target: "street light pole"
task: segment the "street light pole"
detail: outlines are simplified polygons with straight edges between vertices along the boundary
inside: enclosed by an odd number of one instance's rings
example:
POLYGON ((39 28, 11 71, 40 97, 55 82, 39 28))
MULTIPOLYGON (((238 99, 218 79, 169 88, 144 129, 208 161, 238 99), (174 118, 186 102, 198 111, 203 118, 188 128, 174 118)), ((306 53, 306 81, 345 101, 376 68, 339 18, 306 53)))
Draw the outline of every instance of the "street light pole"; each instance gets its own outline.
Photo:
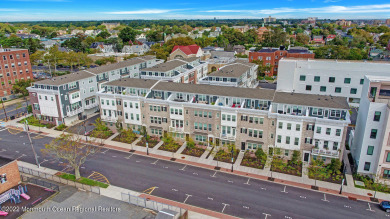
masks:
POLYGON ((29 132, 29 129, 27 119, 25 123, 25 127, 30 143, 35 159, 36 163, 38 168, 40 168, 40 165, 38 161, 37 155, 33 146, 32 140, 29 132))
POLYGON ((4 103, 4 101, 0 101, 2 102, 2 105, 6 119, 7 122, 8 120, 8 119, 5 108, 4 103))
POLYGON ((343 177, 340 189, 339 194, 342 194, 342 190, 345 178, 346 164, 344 164, 343 175, 343 177))
POLYGON ((233 172, 234 156, 234 152, 233 154, 234 151, 232 147, 231 153, 232 155, 231 162, 232 160, 231 172, 233 172))
POLYGON ((146 143, 147 151, 147 155, 149 155, 148 147, 147 136, 146 126, 144 126, 144 136, 146 143))

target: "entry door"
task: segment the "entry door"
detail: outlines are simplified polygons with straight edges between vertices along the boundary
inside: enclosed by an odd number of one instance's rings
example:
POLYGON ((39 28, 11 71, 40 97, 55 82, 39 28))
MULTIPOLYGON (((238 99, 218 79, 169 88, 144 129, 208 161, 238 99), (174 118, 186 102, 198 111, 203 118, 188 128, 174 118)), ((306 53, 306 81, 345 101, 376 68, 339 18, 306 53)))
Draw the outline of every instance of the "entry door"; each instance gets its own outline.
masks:
POLYGON ((241 145, 241 150, 244 151, 245 151, 246 147, 245 149, 245 142, 242 142, 241 145))
POLYGON ((311 154, 307 153, 304 153, 304 160, 305 162, 309 162, 309 155, 311 154))

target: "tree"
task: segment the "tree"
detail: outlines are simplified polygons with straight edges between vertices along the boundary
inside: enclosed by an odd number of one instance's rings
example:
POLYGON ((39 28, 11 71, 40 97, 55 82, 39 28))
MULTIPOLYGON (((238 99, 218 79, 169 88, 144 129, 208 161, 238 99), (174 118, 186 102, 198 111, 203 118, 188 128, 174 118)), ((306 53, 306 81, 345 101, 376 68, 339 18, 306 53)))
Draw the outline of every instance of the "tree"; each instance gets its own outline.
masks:
POLYGON ((139 32, 130 27, 125 27, 127 28, 122 29, 118 35, 120 39, 121 38, 123 42, 128 43, 131 39, 131 41, 135 41, 135 38, 138 33, 139 32))
POLYGON ((324 168, 324 162, 320 159, 315 159, 317 160, 312 160, 312 164, 308 167, 308 173, 309 177, 314 178, 315 182, 315 187, 317 187, 316 183, 318 179, 324 179, 329 177, 330 175, 326 168, 324 168))
POLYGON ((75 51, 72 51, 68 52, 65 56, 64 54, 64 59, 67 65, 69 65, 71 68, 71 72, 73 72, 73 67, 76 63, 78 58, 78 53, 74 52, 75 51))
POLYGON ((296 36, 296 41, 304 45, 307 45, 309 43, 310 39, 311 38, 307 35, 302 33, 298 33, 296 36))
POLYGON ((48 54, 47 53, 44 57, 44 61, 47 62, 48 62, 49 66, 52 65, 54 66, 54 71, 55 73, 57 69, 56 68, 59 62, 59 61, 63 59, 63 54, 62 52, 58 50, 58 46, 56 44, 49 49, 48 54))
POLYGON ((34 53, 30 55, 30 60, 33 66, 34 65, 38 65, 44 58, 45 51, 37 50, 39 51, 37 51, 34 53))
POLYGON ((13 84, 12 89, 13 92, 18 94, 19 93, 23 95, 24 96, 28 96, 29 94, 27 87, 30 87, 32 82, 33 81, 29 79, 27 80, 21 80, 17 81, 13 84))
POLYGON ((96 118, 94 126, 95 126, 95 129, 92 131, 91 136, 95 138, 100 139, 100 145, 104 145, 104 141, 112 134, 111 130, 102 122, 100 118, 96 118))
POLYGON ((106 39, 112 35, 107 31, 105 30, 101 32, 96 36, 98 37, 102 37, 100 38, 106 39))
POLYGON ((282 45, 285 45, 287 38, 287 34, 280 29, 278 27, 277 29, 269 31, 267 31, 263 34, 263 38, 261 42, 263 47, 278 47, 282 45))
POLYGON ((100 150, 95 146, 91 145, 82 143, 82 139, 79 135, 69 134, 62 134, 50 143, 45 145, 45 148, 41 150, 43 155, 50 156, 54 158, 63 160, 74 169, 75 176, 76 180, 80 179, 81 175, 80 174, 80 169, 81 165, 85 163, 86 159, 90 156, 98 152, 100 150))

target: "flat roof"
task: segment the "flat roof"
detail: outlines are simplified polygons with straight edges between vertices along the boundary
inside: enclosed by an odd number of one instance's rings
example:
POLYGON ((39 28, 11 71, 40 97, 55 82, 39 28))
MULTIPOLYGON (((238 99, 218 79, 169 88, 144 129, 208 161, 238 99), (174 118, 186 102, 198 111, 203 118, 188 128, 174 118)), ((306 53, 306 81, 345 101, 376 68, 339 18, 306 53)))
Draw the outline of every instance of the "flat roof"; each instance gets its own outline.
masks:
POLYGON ((150 89, 152 86, 158 82, 158 80, 145 79, 133 78, 124 78, 105 83, 104 85, 111 86, 129 87, 140 88, 150 89))
POLYGON ((242 88, 236 87, 220 86, 200 84, 187 84, 170 82, 166 82, 160 81, 152 90, 157 90, 178 92, 189 93, 210 95, 223 96, 227 96, 247 98, 260 99, 268 100, 272 100, 275 92, 275 90, 271 89, 264 89, 242 88))
POLYGON ((280 91, 276 92, 275 93, 273 101, 275 103, 282 103, 295 105, 312 106, 328 108, 343 109, 348 109, 350 108, 347 101, 347 98, 343 97, 338 97, 321 95, 309 94, 305 94, 289 92, 278 92, 280 91))
POLYGON ((99 74, 102 73, 119 69, 138 64, 142 63, 150 59, 143 59, 140 57, 136 57, 131 59, 130 59, 120 62, 107 65, 103 65, 99 67, 95 68, 91 68, 86 70, 95 74, 99 74))
POLYGON ((390 61, 378 61, 360 60, 350 60, 332 59, 321 59, 303 58, 285 57, 279 60, 282 61, 297 61, 316 62, 332 62, 339 63, 337 62, 344 63, 364 63, 371 64, 369 63, 382 64, 390 64, 390 61))
POLYGON ((245 64, 239 63, 235 63, 227 65, 226 65, 222 67, 217 71, 211 73, 207 76, 227 77, 232 77, 237 78, 239 77, 249 70, 251 67, 245 64))
POLYGON ((12 162, 13 161, 15 161, 13 159, 2 157, 0 157, 0 167, 4 166, 12 162))
POLYGON ((143 69, 142 71, 147 71, 162 72, 166 72, 174 69, 185 64, 187 64, 187 62, 183 60, 175 59, 174 60, 168 61, 167 62, 158 64, 152 67, 143 69))
POLYGON ((79 80, 91 77, 95 75, 87 70, 84 70, 80 71, 64 75, 51 78, 52 79, 47 79, 40 81, 34 82, 34 84, 47 85, 52 85, 56 86, 60 85, 65 84, 79 80))

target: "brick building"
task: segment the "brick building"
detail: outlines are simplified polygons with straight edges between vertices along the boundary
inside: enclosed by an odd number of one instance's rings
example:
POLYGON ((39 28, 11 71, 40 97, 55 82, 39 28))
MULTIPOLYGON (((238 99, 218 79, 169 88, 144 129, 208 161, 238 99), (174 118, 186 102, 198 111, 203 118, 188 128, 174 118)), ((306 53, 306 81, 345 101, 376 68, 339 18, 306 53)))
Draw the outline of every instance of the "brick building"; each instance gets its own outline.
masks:
POLYGON ((271 66, 271 67, 270 71, 264 72, 266 76, 276 76, 278 70, 279 60, 283 58, 284 57, 305 58, 314 58, 315 54, 310 51, 306 48, 302 47, 291 47, 290 49, 286 50, 285 51, 283 47, 279 48, 264 48, 256 52, 250 52, 249 55, 249 62, 251 62, 255 60, 258 60, 263 61, 263 66, 271 66))
POLYGON ((0 97, 4 100, 13 98, 12 85, 19 80, 25 80, 33 78, 31 65, 30 63, 29 54, 27 49, 8 49, 0 47, 0 97))
POLYGON ((20 175, 18 168, 17 161, 6 158, 4 158, 0 157, 0 194, 1 194, 6 191, 17 185, 21 182, 20 175))

